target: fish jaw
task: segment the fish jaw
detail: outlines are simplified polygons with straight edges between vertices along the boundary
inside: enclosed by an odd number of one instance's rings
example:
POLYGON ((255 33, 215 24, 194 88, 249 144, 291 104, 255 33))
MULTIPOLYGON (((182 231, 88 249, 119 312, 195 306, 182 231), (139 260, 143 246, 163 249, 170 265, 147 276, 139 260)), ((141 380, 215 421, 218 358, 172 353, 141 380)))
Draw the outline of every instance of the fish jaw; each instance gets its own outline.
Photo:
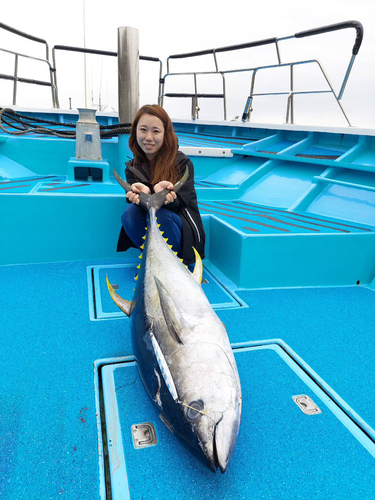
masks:
POLYGON ((240 412, 237 412, 233 409, 226 411, 222 420, 216 425, 215 432, 215 454, 216 464, 220 469, 222 473, 225 473, 234 450, 237 440, 240 424, 240 412))
POLYGON ((241 413, 240 409, 230 408, 223 413, 217 411, 208 413, 207 415, 202 415, 200 424, 195 431, 198 438, 198 442, 211 470, 215 473, 219 468, 222 473, 225 473, 233 453, 237 440, 240 424, 241 413))
POLYGON ((174 377, 181 404, 184 408, 183 416, 187 424, 190 424, 193 433, 196 437, 197 446, 203 454, 205 463, 214 473, 219 468, 223 474, 228 466, 236 444, 240 425, 242 405, 241 387, 235 362, 229 343, 226 350, 223 346, 208 344, 202 343, 183 345, 171 355, 172 362, 171 367, 173 375, 173 366, 180 361, 178 375, 174 377), (184 377, 177 376, 183 372, 184 377))

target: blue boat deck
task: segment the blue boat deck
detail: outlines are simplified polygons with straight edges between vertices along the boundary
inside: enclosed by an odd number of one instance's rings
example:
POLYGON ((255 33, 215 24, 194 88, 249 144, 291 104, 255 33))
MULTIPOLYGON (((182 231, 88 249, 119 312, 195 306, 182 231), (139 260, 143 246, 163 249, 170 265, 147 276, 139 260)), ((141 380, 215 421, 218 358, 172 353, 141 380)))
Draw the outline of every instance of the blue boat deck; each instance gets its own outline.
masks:
POLYGON ((113 260, 7 266, 0 267, 0 277, 3 292, 2 309, 2 389, 4 410, 1 429, 2 459, 0 492, 3 498, 17 499, 66 498, 94 499, 98 497, 97 412, 93 379, 93 361, 107 358, 106 371, 118 368, 115 383, 124 442, 127 472, 121 481, 129 486, 130 498, 196 498, 199 491, 199 498, 297 498, 300 492, 302 476, 304 491, 321 498, 370 498, 375 487, 374 460, 375 450, 373 430, 375 426, 373 407, 375 374, 372 365, 375 336, 373 319, 375 312, 374 292, 360 287, 236 291, 244 303, 241 307, 216 309, 235 348, 244 394, 243 419, 239 441, 230 467, 224 477, 215 476, 179 445, 161 421, 145 395, 134 362, 121 363, 124 357, 132 354, 128 319, 90 321, 87 267, 113 265, 113 260), (131 425, 146 421, 155 422, 159 443, 154 449, 134 450, 131 440, 131 425), (292 395, 308 394, 322 410, 322 415, 308 417, 301 412, 292 400, 292 395), (171 474, 174 482, 166 486, 171 474))
POLYGON ((95 179, 83 168, 75 178, 73 140, 34 137, 6 138, 0 141, 0 188, 2 245, 0 251, 2 367, 0 497, 15 500, 110 498, 108 482, 112 471, 112 498, 214 499, 233 498, 373 498, 375 490, 375 371, 372 363, 375 346, 375 138, 368 136, 232 127, 224 133, 208 134, 209 127, 176 124, 181 149, 187 147, 194 163, 197 194, 207 236, 204 290, 227 329, 237 360, 243 389, 244 411, 238 444, 226 475, 213 475, 177 442, 157 416, 142 387, 132 354, 129 320, 117 311, 105 292, 105 274, 119 286, 119 293, 128 299, 132 290, 138 251, 116 254, 116 244, 125 195, 111 175, 113 167, 122 175, 128 149, 120 157, 117 138, 103 141, 103 176, 95 179), (155 423, 158 445, 137 451, 131 441, 131 425, 147 421, 155 423), (305 416, 291 398, 299 394, 309 395, 323 412, 319 415, 305 416), (21 156, 20 143, 30 154, 21 156))

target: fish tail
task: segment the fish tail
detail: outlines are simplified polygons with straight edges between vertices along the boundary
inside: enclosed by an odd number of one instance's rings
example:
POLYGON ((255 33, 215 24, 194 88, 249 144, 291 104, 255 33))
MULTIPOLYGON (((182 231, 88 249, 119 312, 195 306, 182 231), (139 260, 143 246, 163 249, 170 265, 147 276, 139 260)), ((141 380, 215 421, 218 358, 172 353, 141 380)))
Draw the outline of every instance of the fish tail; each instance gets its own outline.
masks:
MULTIPOLYGON (((151 194, 139 193, 139 197, 140 203, 145 209, 149 211, 153 208, 155 212, 164 205, 167 195, 170 191, 168 189, 164 189, 164 190, 157 193, 151 194)), ((176 193, 179 190, 189 177, 189 170, 187 166, 184 173, 184 174, 180 180, 175 184, 173 189, 176 193)), ((126 192, 131 191, 131 185, 125 181, 119 176, 114 169, 114 174, 116 179, 126 192)))
POLYGON ((139 193, 139 197, 140 205, 150 212, 153 208, 154 213, 162 207, 165 203, 166 197, 170 190, 164 190, 160 192, 152 194, 139 193))

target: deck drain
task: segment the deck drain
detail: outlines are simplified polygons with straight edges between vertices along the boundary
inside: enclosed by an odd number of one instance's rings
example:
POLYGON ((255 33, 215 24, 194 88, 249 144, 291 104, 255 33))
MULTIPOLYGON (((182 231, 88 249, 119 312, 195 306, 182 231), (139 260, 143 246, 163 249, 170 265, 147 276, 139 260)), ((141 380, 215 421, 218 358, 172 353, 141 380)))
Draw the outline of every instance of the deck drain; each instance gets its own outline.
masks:
POLYGON ((321 413, 321 411, 319 407, 315 404, 311 398, 306 395, 296 395, 298 396, 293 396, 292 398, 302 411, 304 413, 308 415, 312 415, 321 413))
POLYGON ((136 449, 145 448, 156 445, 157 443, 157 438, 155 428, 152 423, 146 422, 148 423, 143 423, 132 425, 131 430, 132 430, 133 444, 136 449))

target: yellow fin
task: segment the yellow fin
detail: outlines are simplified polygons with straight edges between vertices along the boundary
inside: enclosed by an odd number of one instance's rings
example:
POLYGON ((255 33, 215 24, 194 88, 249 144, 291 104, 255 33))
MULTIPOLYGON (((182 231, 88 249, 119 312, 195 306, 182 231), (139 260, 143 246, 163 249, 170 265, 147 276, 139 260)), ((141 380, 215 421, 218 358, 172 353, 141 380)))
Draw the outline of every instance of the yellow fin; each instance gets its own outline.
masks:
POLYGON ((203 270, 203 264, 200 256, 196 249, 193 246, 194 255, 195 253, 195 258, 196 260, 194 269, 192 273, 194 277, 199 284, 201 284, 202 280, 203 270))
POLYGON ((143 254, 142 253, 137 257, 140 259, 144 258, 143 257, 143 254))
POLYGON ((140 249, 142 249, 143 251, 144 247, 144 245, 143 243, 140 247, 140 249))
POLYGON ((132 301, 127 301, 118 295, 115 291, 110 283, 107 274, 106 277, 107 287, 112 299, 117 306, 128 316, 130 316, 132 312, 133 308, 133 304, 132 301))

